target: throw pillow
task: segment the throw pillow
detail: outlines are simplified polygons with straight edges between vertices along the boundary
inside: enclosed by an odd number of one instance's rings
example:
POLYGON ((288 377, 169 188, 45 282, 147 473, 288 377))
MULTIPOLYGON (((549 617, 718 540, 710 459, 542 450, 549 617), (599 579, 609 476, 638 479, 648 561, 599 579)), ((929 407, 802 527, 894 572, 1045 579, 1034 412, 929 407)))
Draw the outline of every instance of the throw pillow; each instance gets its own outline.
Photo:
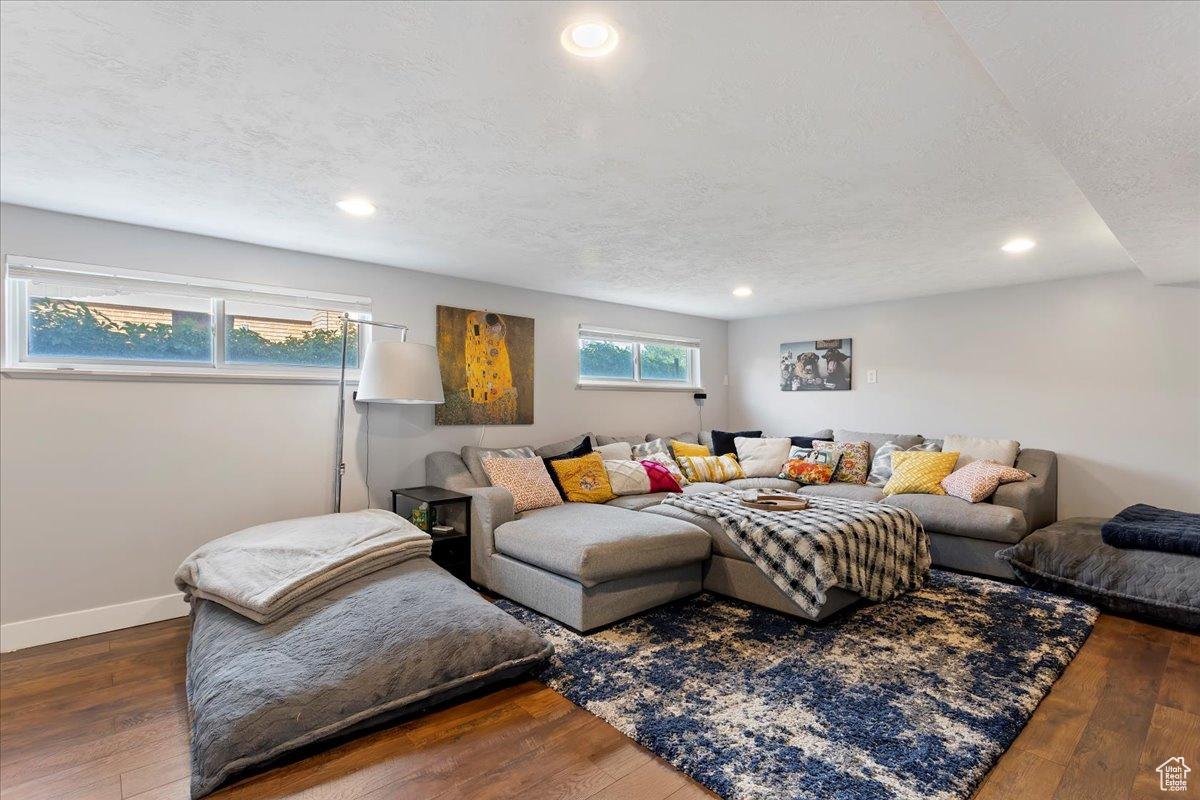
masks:
POLYGON ((888 441, 877 449, 872 460, 867 485, 881 488, 886 485, 892 473, 892 453, 904 451, 913 452, 937 452, 941 450, 940 442, 929 440, 905 449, 895 441, 888 441))
POLYGON ((1020 448, 1020 443, 1014 440, 949 435, 944 438, 942 449, 946 451, 958 451, 960 455, 956 469, 960 469, 977 460, 991 461, 1007 467, 1014 467, 1020 448))
POLYGON ((762 436, 762 431, 751 431, 729 432, 713 430, 711 434, 713 444, 712 453, 715 457, 728 454, 736 454, 737 450, 735 440, 738 437, 749 438, 757 438, 762 436))
POLYGON ((550 477, 545 464, 541 458, 501 458, 483 458, 482 463, 492 485, 506 489, 514 496, 514 509, 517 513, 533 509, 561 505, 563 501, 550 477))
POLYGON ((831 474, 835 471, 841 456, 840 452, 832 451, 817 451, 810 448, 806 448, 793 445, 790 449, 785 463, 777 477, 781 479, 796 480, 788 475, 788 465, 794 461, 801 461, 811 464, 827 466, 831 474))
POLYGON ((704 457, 712 455, 708 447, 698 444, 694 444, 683 442, 676 440, 672 440, 670 444, 672 455, 677 461, 681 456, 696 457, 704 457))
POLYGON ((971 503, 979 503, 992 495, 1001 484, 1027 480, 1033 477, 1029 472, 989 461, 975 461, 960 469, 956 468, 939 483, 946 494, 963 499, 971 503))
POLYGON ((489 480, 482 464, 482 458, 531 458, 536 456, 533 447, 525 446, 503 449, 472 446, 465 446, 460 449, 460 454, 472 477, 479 486, 489 486, 489 480))
POLYGON ((679 465, 690 482, 703 482, 722 483, 732 480, 745 477, 740 464, 735 456, 730 454, 720 456, 698 457, 684 457, 680 459, 679 465))
POLYGON ((632 446, 632 455, 634 460, 643 460, 655 454, 664 454, 670 458, 672 457, 670 449, 669 440, 662 438, 658 438, 644 443, 632 446))
POLYGON ((570 459, 555 459, 551 465, 558 478, 559 484, 565 493, 565 498, 568 502, 587 503, 604 503, 615 498, 602 457, 597 453, 590 453, 582 457, 570 459))
POLYGON ((618 441, 596 447, 593 451, 600 454, 603 460, 632 460, 632 446, 627 442, 618 441))
POLYGON ((737 452, 737 459, 746 478, 766 477, 776 477, 787 460, 792 444, 789 438, 759 438, 735 437, 735 444, 737 452))
POLYGON ((682 491, 678 483, 671 472, 661 462, 650 460, 640 462, 649 478, 650 486, 650 492, 669 492, 678 493, 682 491))
POLYGON ((865 442, 835 442, 815 441, 813 444, 814 450, 838 453, 840 458, 833 477, 834 482, 841 482, 859 484, 865 484, 867 479, 870 461, 869 456, 869 444, 865 442))
POLYGON ((959 456, 958 452, 918 452, 900 451, 892 454, 892 474, 882 491, 885 496, 907 493, 941 495, 946 495, 940 484, 953 470, 959 456))
POLYGON ((658 452, 637 460, 644 461, 652 461, 660 464, 668 470, 675 481, 681 487, 686 486, 689 482, 679 465, 668 453, 658 452))
POLYGON ((563 453, 543 458, 548 473, 561 498, 566 499, 567 495, 559 480, 558 475, 552 465, 554 461, 579 458, 592 452, 592 446, 589 437, 585 437, 572 449, 563 453))
POLYGON ((822 485, 830 483, 834 470, 827 464, 813 463, 803 459, 790 459, 784 466, 778 477, 789 480, 795 481, 803 485, 822 485))
POLYGON ((603 463, 608 476, 613 493, 618 496, 637 495, 645 494, 651 491, 650 478, 646 468, 641 462, 630 460, 606 460, 603 463))

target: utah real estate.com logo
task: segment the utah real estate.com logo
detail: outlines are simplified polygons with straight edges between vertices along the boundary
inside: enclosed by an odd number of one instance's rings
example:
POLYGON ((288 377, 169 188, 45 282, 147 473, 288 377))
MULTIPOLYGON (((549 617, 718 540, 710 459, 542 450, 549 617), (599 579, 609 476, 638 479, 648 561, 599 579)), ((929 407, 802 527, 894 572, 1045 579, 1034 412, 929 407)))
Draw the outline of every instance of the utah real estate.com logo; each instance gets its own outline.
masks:
POLYGON ((1187 791, 1187 776, 1191 770, 1181 756, 1169 759, 1157 768, 1160 778, 1160 790, 1170 792, 1180 792, 1187 791))

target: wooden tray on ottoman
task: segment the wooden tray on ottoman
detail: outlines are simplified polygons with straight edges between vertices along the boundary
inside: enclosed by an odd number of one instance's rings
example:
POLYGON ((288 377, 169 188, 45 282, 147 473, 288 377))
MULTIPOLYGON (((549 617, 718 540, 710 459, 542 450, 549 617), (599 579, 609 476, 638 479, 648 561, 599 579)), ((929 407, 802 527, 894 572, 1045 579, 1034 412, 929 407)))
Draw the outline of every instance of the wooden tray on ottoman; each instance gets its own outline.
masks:
POLYGON ((809 508, 809 504, 806 499, 790 495, 781 495, 761 494, 754 500, 740 499, 741 505, 757 510, 768 511, 794 511, 805 510, 809 508))

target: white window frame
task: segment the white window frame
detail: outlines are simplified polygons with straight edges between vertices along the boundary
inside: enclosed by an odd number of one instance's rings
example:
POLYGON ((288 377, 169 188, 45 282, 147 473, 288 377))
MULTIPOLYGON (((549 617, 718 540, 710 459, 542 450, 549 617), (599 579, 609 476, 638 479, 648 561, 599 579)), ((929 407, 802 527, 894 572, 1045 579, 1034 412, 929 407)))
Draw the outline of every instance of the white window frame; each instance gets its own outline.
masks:
MULTIPOLYGON (((19 256, 7 256, 4 263, 3 283, 5 322, 3 329, 3 369, 5 373, 65 377, 144 377, 252 380, 337 381, 340 367, 225 363, 225 303, 232 300, 252 303, 348 313, 352 319, 370 320, 372 298, 352 295, 297 290, 289 288, 19 256), (30 280, 57 281, 85 286, 120 285, 143 289, 147 292, 209 299, 212 324, 212 359, 207 362, 76 358, 60 356, 31 356, 28 352, 28 284, 30 280)), ((359 362, 370 338, 371 326, 362 324, 359 328, 359 362)), ((347 379, 357 379, 358 368, 347 369, 347 379)))
POLYGON ((577 346, 584 341, 608 341, 633 344, 633 378, 596 378, 583 376, 577 355, 576 360, 577 376, 577 389, 696 392, 704 390, 701 380, 701 342, 698 338, 622 330, 581 324, 578 331, 577 346), (641 348, 645 345, 666 345, 686 348, 688 353, 687 380, 683 382, 646 379, 641 374, 641 348))

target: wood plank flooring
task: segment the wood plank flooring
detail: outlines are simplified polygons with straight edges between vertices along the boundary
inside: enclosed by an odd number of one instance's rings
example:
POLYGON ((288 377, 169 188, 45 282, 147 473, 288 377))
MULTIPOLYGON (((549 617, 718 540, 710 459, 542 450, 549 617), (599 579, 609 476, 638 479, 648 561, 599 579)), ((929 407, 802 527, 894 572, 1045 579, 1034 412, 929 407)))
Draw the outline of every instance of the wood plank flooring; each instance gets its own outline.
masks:
MULTIPOLYGON (((219 792, 216 800, 255 798, 305 798, 311 800, 384 800, 390 798, 573 798, 595 800, 686 800, 714 795, 600 720, 531 679, 340 745, 219 792)), ((5 800, 180 800, 188 798, 188 730, 183 688, 186 620, 173 620, 0 656, 0 796, 5 800)), ((1162 797, 1155 768, 1169 757, 1182 756, 1194 768, 1192 793, 1200 792, 1200 637, 1107 615, 1101 617, 1092 635, 1013 745, 977 790, 977 800, 1054 798, 1096 800, 1162 797)))

